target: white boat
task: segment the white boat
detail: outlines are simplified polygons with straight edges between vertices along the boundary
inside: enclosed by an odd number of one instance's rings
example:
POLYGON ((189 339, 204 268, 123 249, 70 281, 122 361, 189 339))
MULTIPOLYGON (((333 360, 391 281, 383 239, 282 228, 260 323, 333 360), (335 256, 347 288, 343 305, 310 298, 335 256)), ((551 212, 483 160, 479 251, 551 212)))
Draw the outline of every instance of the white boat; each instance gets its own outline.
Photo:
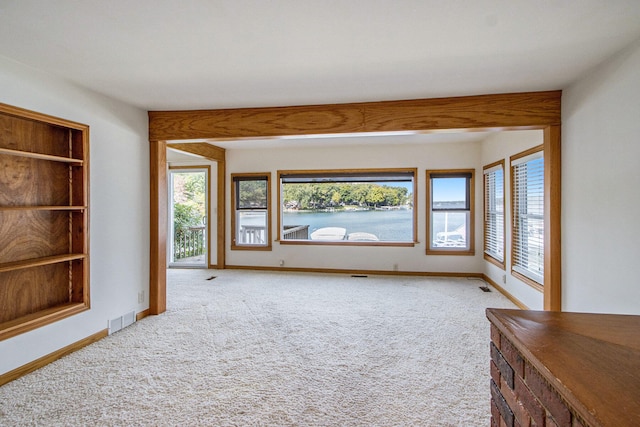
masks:
POLYGON ((466 228, 464 224, 454 231, 448 232, 440 232, 436 233, 436 238, 433 242, 433 247, 455 247, 457 248, 466 247, 466 228))
POLYGON ((312 232, 310 236, 312 240, 321 240, 325 241, 340 240, 344 240, 346 233, 346 229, 341 227, 324 227, 312 232))
POLYGON ((379 238, 375 235, 371 233, 363 232, 352 232, 354 233, 349 233, 347 237, 347 240, 352 241, 379 241, 379 238))

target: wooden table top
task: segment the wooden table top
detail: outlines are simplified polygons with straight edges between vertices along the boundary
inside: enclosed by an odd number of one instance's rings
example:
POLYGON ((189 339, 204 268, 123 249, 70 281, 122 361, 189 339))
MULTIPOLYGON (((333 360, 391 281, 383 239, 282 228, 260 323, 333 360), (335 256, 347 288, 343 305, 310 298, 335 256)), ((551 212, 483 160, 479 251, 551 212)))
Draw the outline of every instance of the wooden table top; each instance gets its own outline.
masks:
POLYGON ((486 309, 487 317, 500 331, 542 375, 577 412, 587 422, 595 426, 640 426, 640 316, 496 309, 486 309))

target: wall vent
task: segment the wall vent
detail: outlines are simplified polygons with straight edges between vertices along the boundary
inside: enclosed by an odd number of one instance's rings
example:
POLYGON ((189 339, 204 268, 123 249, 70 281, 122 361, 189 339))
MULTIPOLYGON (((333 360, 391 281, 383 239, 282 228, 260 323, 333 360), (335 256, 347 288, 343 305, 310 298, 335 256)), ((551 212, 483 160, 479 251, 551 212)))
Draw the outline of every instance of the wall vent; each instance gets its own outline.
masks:
POLYGON ((114 319, 108 321, 108 334, 110 335, 134 323, 136 318, 134 310, 130 312, 126 313, 121 316, 114 319))
POLYGON ((130 311, 132 312, 127 313, 122 316, 123 321, 122 322, 122 328, 124 328, 134 323, 135 321, 135 311, 130 311))

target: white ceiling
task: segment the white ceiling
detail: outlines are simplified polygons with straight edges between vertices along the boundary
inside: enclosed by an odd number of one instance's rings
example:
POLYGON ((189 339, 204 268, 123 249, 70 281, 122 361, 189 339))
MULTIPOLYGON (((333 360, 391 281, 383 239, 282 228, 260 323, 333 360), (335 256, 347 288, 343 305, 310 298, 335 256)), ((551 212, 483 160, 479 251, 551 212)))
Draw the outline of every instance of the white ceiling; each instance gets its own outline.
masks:
MULTIPOLYGON (((307 148, 325 148, 348 145, 353 146, 392 145, 413 145, 420 144, 476 142, 481 141, 496 131, 483 131, 461 132, 457 131, 430 133, 408 132, 366 133, 280 137, 265 139, 255 139, 251 138, 236 140, 181 140, 176 142, 186 143, 195 142, 207 142, 225 149, 255 149, 267 147, 272 149, 300 147, 307 148)), ((180 161, 188 159, 177 159, 171 154, 171 161, 180 161)))
MULTIPOLYGON (((65 78, 77 84, 147 110, 227 108, 357 102, 562 89, 608 57, 640 37, 640 0, 0 0, 0 55, 65 78)), ((228 149, 247 149, 259 147, 326 147, 345 144, 451 142, 482 140, 486 133, 461 133, 327 138, 211 142, 228 149)))
POLYGON ((335 103, 561 89, 566 87, 592 67, 640 37, 640 0, 79 0, 0 0, 0 55, 69 79, 75 83, 148 110, 219 108, 335 103))

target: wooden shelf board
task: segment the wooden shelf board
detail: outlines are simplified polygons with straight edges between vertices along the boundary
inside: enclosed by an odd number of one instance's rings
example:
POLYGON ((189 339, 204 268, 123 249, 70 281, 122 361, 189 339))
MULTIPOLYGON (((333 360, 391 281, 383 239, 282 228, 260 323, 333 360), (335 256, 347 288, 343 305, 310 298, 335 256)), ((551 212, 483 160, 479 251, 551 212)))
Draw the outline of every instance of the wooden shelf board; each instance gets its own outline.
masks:
POLYGON ((77 165, 81 165, 85 162, 83 160, 58 156, 44 154, 24 151, 8 149, 4 148, 0 148, 0 154, 32 158, 36 159, 63 162, 77 165))
POLYGON ((63 262, 86 258, 86 254, 66 254, 40 258, 18 261, 5 263, 0 263, 0 273, 9 271, 53 264, 63 262))
POLYGON ((89 309, 88 305, 84 303, 68 303, 38 311, 34 313, 0 324, 0 341, 7 339, 22 333, 61 319, 81 312, 89 309))
POLYGON ((86 206, 0 206, 0 211, 28 211, 32 210, 49 211, 81 211, 86 209, 86 206))

